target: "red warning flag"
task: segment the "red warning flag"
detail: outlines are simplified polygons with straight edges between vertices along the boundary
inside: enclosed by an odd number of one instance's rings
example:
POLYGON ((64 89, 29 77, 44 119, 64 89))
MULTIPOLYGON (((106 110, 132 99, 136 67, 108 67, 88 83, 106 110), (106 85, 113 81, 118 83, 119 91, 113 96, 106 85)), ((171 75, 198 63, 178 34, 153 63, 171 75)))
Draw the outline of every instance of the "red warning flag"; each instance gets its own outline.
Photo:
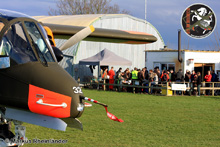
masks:
POLYGON ((120 122, 125 122, 121 119, 119 119, 114 115, 109 112, 108 113, 107 107, 105 107, 107 114, 108 117, 112 120, 120 122))

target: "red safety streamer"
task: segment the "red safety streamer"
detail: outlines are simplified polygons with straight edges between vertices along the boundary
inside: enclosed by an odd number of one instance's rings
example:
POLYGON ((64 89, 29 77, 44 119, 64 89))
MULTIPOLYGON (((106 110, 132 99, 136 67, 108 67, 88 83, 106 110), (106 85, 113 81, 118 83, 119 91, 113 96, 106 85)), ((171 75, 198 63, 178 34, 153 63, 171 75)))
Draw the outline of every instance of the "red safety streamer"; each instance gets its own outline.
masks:
POLYGON ((93 99, 89 99, 91 98, 81 96, 82 99, 87 100, 96 104, 102 105, 106 110, 107 114, 108 117, 112 120, 120 122, 125 122, 121 119, 119 119, 114 115, 109 112, 108 113, 107 107, 109 107, 105 104, 99 102, 93 99))
POLYGON ((108 113, 107 107, 104 106, 106 110, 107 114, 108 117, 112 120, 120 122, 125 122, 121 119, 119 119, 114 115, 109 112, 108 113))

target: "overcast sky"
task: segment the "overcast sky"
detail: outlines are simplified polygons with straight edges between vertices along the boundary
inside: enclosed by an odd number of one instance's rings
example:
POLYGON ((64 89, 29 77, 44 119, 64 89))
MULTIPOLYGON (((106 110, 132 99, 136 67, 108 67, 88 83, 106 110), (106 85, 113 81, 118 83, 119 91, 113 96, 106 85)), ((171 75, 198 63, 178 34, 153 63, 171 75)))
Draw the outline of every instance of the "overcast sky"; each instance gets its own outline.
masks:
MULTIPOLYGON (((220 0, 147 0, 147 19, 151 24, 155 26, 160 33, 165 43, 168 47, 173 49, 177 49, 177 30, 182 28, 180 22, 182 14, 187 7, 195 3, 202 3, 208 5, 214 11, 217 18, 217 24, 220 16, 220 0)), ((17 11, 33 16, 44 15, 48 15, 49 7, 54 8, 56 7, 56 0, 2 0, 0 8, 3 9, 7 9, 17 11)), ((182 31, 182 48, 186 48, 198 50, 209 50, 214 47, 215 40, 214 33, 208 37, 204 39, 193 39, 188 36, 182 31)), ((145 18, 145 0, 112 0, 112 4, 118 4, 121 9, 125 9, 131 12, 131 16, 137 17, 143 19, 145 18)), ((218 23, 215 31, 219 30, 218 23)))

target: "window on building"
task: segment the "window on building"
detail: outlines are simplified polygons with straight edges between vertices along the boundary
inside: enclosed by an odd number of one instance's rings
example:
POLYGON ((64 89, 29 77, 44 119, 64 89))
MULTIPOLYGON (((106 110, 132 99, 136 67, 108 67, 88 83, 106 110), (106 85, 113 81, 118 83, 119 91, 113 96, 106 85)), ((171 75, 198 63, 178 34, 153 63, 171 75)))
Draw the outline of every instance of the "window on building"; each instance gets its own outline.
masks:
POLYGON ((170 72, 171 68, 174 72, 175 70, 175 63, 154 63, 154 68, 157 68, 158 66, 159 70, 163 71, 161 70, 169 70, 170 72))

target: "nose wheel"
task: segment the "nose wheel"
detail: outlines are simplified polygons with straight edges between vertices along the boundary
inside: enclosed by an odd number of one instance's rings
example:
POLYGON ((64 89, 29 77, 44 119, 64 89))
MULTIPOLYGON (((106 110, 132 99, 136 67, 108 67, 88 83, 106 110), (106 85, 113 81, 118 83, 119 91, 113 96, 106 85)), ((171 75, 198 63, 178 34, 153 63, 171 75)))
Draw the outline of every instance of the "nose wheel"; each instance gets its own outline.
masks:
POLYGON ((23 146, 25 142, 25 140, 27 140, 26 136, 25 138, 26 127, 22 126, 21 127, 22 122, 15 120, 10 119, 10 120, 5 118, 4 116, 5 112, 6 109, 2 110, 4 109, 0 108, 0 147, 8 147, 12 146, 14 147, 23 146), (15 126, 15 134, 11 132, 11 122, 13 122, 15 126))
POLYGON ((12 139, 13 141, 15 136, 10 130, 10 124, 3 124, 1 125, 0 126, 0 146, 4 147, 9 146, 17 146, 16 144, 12 143, 12 139))

